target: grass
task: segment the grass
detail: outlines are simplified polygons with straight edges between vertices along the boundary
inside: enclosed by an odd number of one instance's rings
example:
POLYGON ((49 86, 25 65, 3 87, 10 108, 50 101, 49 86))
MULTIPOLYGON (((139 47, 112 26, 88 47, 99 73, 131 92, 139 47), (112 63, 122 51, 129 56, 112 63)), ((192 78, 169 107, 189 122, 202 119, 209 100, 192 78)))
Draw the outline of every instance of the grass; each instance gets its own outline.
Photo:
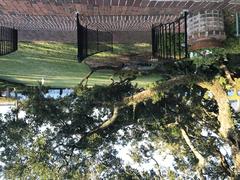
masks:
MULTIPOLYGON (((58 87, 73 87, 79 83, 90 71, 87 65, 77 62, 76 57, 77 52, 75 47, 73 44, 69 44, 52 42, 20 42, 18 51, 5 56, 0 56, 0 79, 3 79, 26 84, 32 86, 36 85, 44 78, 45 82, 45 86, 58 87)), ((140 52, 148 50, 150 51, 149 45, 143 44, 136 44, 134 45, 114 45, 114 53, 106 52, 95 54, 93 58, 99 57, 103 58, 107 58, 110 56, 116 56, 116 57, 120 54, 128 52, 129 53, 133 53, 140 52)), ((109 70, 102 70, 94 73, 89 80, 89 85, 91 86, 95 84, 101 85, 108 84, 112 81, 109 79, 113 76, 114 72, 109 70)), ((156 73, 151 75, 138 77, 135 83, 137 83, 141 86, 145 86, 151 82, 161 79, 156 73)))

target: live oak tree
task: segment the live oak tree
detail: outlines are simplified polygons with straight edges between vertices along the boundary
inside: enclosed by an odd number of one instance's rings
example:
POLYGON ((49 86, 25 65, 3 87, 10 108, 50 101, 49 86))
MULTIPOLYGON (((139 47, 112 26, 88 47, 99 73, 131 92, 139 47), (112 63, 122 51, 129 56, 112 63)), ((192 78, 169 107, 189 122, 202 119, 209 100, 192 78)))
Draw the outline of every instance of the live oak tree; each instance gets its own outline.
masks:
POLYGON ((201 57, 191 61, 163 63, 156 70, 165 79, 157 82, 144 89, 130 84, 135 76, 121 77, 119 81, 114 81, 108 86, 101 86, 87 87, 83 80, 71 95, 56 99, 46 96, 47 88, 41 86, 33 88, 27 88, 23 90, 28 99, 19 103, 17 109, 1 118, 0 131, 1 161, 5 164, 1 170, 6 178, 24 177, 28 178, 85 179, 154 179, 195 178, 204 179, 208 177, 215 178, 238 178, 240 173, 239 128, 239 115, 232 110, 228 100, 227 89, 240 86, 237 74, 238 69, 230 66, 225 62, 223 54, 218 52, 207 57, 201 57), (132 148, 130 155, 136 163, 142 164, 149 161, 155 162, 155 166, 150 171, 141 171, 125 164, 122 158, 118 156, 117 145, 125 146, 130 144, 132 148), (154 156, 155 151, 162 152, 167 152, 174 157, 173 169, 164 169, 163 165, 154 156), (22 110, 27 114, 23 117, 18 117, 18 112, 22 110))

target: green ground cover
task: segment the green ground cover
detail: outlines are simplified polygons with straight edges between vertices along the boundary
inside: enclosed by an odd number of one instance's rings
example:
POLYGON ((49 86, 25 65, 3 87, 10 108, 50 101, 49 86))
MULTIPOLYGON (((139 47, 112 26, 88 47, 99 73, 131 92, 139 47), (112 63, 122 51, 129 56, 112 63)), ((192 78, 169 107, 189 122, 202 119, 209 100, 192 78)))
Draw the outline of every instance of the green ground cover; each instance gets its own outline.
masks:
POLYGON ((239 54, 240 52, 240 38, 231 38, 227 39, 224 43, 224 48, 226 53, 235 54, 239 54))
MULTIPOLYGON (((77 62, 76 57, 77 52, 75 46, 72 44, 67 44, 52 42, 20 42, 18 51, 8 55, 0 57, 0 79, 11 80, 9 81, 19 82, 23 83, 27 85, 35 85, 44 78, 45 84, 46 86, 57 87, 73 87, 79 83, 83 77, 85 77, 90 71, 87 65, 77 62)), ((114 45, 114 54, 106 53, 102 53, 94 55, 94 57, 98 57, 98 56, 106 58, 109 56, 117 56, 122 53, 128 52, 133 53, 141 52, 146 50, 150 50, 149 45, 139 44, 124 46, 126 45, 114 45)), ((114 72, 110 70, 102 70, 94 73, 89 80, 89 85, 99 84, 107 84, 111 82, 110 77, 113 77, 114 72)), ((144 86, 151 82, 153 82, 160 79, 159 75, 155 74, 144 76, 139 76, 135 82, 139 84, 140 86, 144 86)))

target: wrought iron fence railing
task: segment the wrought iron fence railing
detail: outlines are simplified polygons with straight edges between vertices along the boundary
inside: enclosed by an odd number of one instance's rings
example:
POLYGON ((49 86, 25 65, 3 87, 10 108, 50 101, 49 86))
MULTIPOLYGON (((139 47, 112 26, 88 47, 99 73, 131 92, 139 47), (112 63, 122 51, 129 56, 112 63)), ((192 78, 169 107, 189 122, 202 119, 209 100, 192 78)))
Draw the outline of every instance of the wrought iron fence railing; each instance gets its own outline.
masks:
POLYGON ((152 53, 153 57, 161 59, 168 60, 172 59, 175 60, 179 60, 187 58, 189 56, 188 49, 188 45, 187 24, 187 19, 188 13, 184 11, 184 15, 177 19, 176 21, 165 24, 161 24, 157 26, 152 27, 152 53))
POLYGON ((5 55, 15 51, 18 49, 18 31, 15 29, 7 27, 4 27, 0 26, 0 56, 3 55, 5 55))
POLYGON ((113 36, 111 32, 99 31, 98 29, 96 30, 88 29, 87 26, 85 27, 80 24, 79 15, 78 13, 77 16, 77 41, 78 53, 77 58, 78 56, 78 61, 80 62, 87 57, 100 52, 107 51, 112 51, 113 49, 113 36))

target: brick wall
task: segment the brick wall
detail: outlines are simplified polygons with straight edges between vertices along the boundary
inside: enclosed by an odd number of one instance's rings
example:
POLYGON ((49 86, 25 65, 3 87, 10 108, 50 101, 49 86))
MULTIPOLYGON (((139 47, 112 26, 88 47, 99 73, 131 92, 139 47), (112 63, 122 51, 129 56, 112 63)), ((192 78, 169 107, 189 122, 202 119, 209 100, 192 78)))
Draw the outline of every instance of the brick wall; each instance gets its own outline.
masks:
POLYGON ((128 31, 129 32, 121 31, 117 31, 119 32, 114 32, 113 35, 113 39, 115 43, 151 43, 151 32, 149 31, 145 32, 141 31, 136 32, 128 31))
POLYGON ((232 0, 222 0, 221 2, 209 1, 205 3, 199 1, 195 2, 188 0, 170 0, 166 1, 148 0, 0 0, 0 25, 7 26, 13 26, 22 29, 28 29, 32 30, 39 29, 64 30, 75 30, 75 13, 78 12, 85 17, 82 18, 82 24, 87 25, 94 28, 100 24, 99 28, 111 30, 126 30, 124 31, 133 30, 150 30, 152 25, 174 21, 180 14, 184 10, 189 10, 189 12, 193 13, 204 10, 212 10, 219 9, 230 10, 233 12, 239 10, 240 4, 236 3, 240 0, 235 0, 235 4, 232 0))
MULTIPOLYGON (((59 42, 76 43, 77 36, 76 31, 57 31, 29 30, 19 30, 19 41, 55 41, 59 42)), ((121 31, 117 32, 113 32, 113 39, 115 43, 137 43, 135 42, 142 43, 151 43, 151 32, 124 32, 121 31)))
POLYGON ((34 30, 19 30, 19 41, 53 41, 71 43, 75 43, 77 39, 77 36, 76 31, 58 31, 34 30))

